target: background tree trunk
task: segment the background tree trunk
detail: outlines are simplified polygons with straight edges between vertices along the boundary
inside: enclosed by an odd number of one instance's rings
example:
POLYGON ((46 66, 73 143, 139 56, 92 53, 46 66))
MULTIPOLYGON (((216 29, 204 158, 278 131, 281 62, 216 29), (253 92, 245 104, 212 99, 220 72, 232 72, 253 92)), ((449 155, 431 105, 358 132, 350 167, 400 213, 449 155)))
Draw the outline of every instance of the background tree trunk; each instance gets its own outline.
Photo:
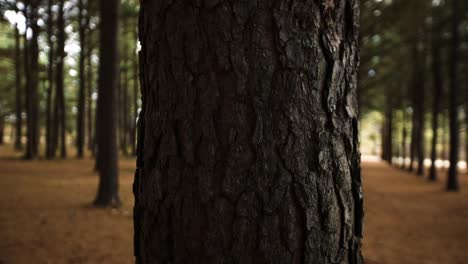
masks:
POLYGON ((65 103, 64 80, 64 71, 65 49, 65 37, 64 14, 64 0, 60 0, 59 5, 57 23, 58 32, 57 41, 58 44, 57 51, 56 82, 56 86, 58 109, 58 123, 60 127, 59 131, 61 135, 56 135, 60 137, 60 154, 63 159, 67 156, 66 145, 66 110, 65 103))
MULTIPOLYGON (((417 137, 417 151, 417 156, 418 160, 417 175, 422 176, 424 175, 425 144, 425 137, 424 133, 425 129, 425 82, 426 62, 426 58, 425 47, 423 50, 418 52, 419 56, 418 55, 419 60, 417 61, 418 65, 416 69, 417 75, 415 78, 416 85, 415 104, 415 112, 417 115, 417 131, 416 129, 417 137)), ((424 47, 426 45, 425 41, 422 41, 424 47)), ((425 40, 424 36, 422 39, 425 40)))
POLYGON ((21 60, 21 49, 20 36, 18 28, 18 24, 15 24, 15 90, 16 88, 15 95, 15 149, 18 150, 22 149, 22 130, 23 120, 22 116, 23 110, 23 96, 22 81, 21 60))
POLYGON ((450 51, 450 82, 449 101, 450 99, 449 108, 450 140, 449 158, 450 160, 450 167, 448 173, 447 190, 452 191, 456 191, 459 189, 458 178, 458 173, 459 145, 459 134, 458 111, 458 102, 457 98, 459 95, 458 71, 459 41, 459 21, 460 17, 459 4, 459 0, 452 0, 452 4, 453 10, 451 27, 452 33, 452 37, 450 51))
POLYGON ((100 0, 99 10, 101 19, 100 26, 100 58, 99 71, 97 113, 98 126, 97 135, 98 150, 97 153, 98 169, 100 178, 97 196, 94 203, 98 206, 120 206, 120 201, 118 195, 118 162, 116 126, 116 95, 116 90, 118 78, 118 26, 119 0, 100 0))
POLYGON ((53 92, 53 88, 54 70, 53 72, 54 64, 54 43, 52 38, 53 36, 53 17, 52 4, 53 0, 48 0, 47 13, 48 18, 47 23, 47 39, 49 48, 48 61, 48 69, 47 73, 48 81, 47 97, 46 108, 46 158, 52 158, 55 156, 53 146, 53 123, 58 120, 53 120, 52 105, 53 92))
MULTIPOLYGON (((132 127, 131 138, 131 142, 132 154, 136 156, 136 140, 137 130, 138 108, 138 93, 139 79, 138 60, 138 56, 133 54, 133 114, 131 122, 132 127)), ((135 31, 135 39, 138 39, 138 34, 136 30, 135 31)), ((135 47, 135 51, 136 49, 138 47, 135 47)))
POLYGON ((26 50, 27 54, 26 58, 28 73, 26 74, 28 77, 27 85, 27 140, 26 159, 36 159, 38 154, 39 126, 38 118, 39 120, 38 97, 38 86, 39 82, 38 75, 39 65, 38 60, 39 53, 38 46, 39 26, 37 25, 38 15, 38 0, 31 0, 29 6, 29 10, 27 13, 27 23, 32 33, 31 38, 29 42, 29 46, 26 50))
POLYGON ((362 263, 360 251, 363 216, 361 182, 359 165, 356 84, 357 79, 359 10, 358 1, 345 0, 320 2, 258 0, 254 2, 211 2, 198 6, 182 1, 166 2, 141 1, 140 29, 143 110, 140 115, 138 160, 134 189, 135 256, 139 263, 362 263))
POLYGON ((4 139, 5 123, 5 118, 4 116, 0 116, 0 145, 3 145, 4 143, 4 139))
POLYGON ((391 95, 387 91, 386 100, 386 107, 383 130, 384 128, 383 135, 383 160, 387 161, 390 164, 392 164, 393 148, 393 104, 391 95))
POLYGON ((85 70, 86 46, 86 28, 84 16, 84 5, 83 0, 78 0, 79 14, 78 13, 79 33, 80 48, 79 63, 79 81, 77 115, 76 125, 77 129, 77 136, 76 140, 77 152, 77 157, 82 158, 84 154, 85 132, 85 112, 86 108, 85 101, 85 91, 86 87, 85 70))
POLYGON ((406 165, 407 146, 407 127, 406 122, 407 124, 406 118, 407 120, 407 112, 405 104, 403 104, 403 110, 402 129, 402 147, 401 145, 402 152, 402 160, 401 169, 404 170, 406 165))
POLYGON ((438 123, 440 108, 440 98, 442 98, 442 86, 443 86, 441 65, 440 38, 439 34, 437 30, 433 30, 432 43, 432 59, 433 81, 433 97, 432 122, 432 132, 433 134, 431 144, 431 165, 429 173, 429 178, 432 182, 437 180, 437 170, 436 166, 437 152, 438 130, 439 126, 438 123))
POLYGON ((94 156, 94 149, 94 143, 93 122, 94 122, 93 115, 93 94, 94 90, 93 86, 94 80, 92 60, 93 49, 92 48, 90 44, 88 49, 87 64, 87 125, 88 143, 87 141, 88 151, 89 149, 94 156))

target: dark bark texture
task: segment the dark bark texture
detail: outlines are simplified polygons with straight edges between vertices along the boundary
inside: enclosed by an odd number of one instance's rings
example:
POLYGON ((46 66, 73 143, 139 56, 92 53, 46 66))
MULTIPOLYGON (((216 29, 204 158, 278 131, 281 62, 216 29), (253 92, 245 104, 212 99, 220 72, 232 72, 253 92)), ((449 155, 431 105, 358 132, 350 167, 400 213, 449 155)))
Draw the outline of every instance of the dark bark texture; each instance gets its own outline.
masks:
POLYGON ((356 84, 358 66, 359 4, 355 0, 319 1, 254 0, 248 1, 177 1, 142 1, 139 27, 142 46, 140 62, 143 109, 140 114, 137 170, 134 185, 135 256, 138 263, 362 263, 361 250, 363 207, 358 147, 356 84))

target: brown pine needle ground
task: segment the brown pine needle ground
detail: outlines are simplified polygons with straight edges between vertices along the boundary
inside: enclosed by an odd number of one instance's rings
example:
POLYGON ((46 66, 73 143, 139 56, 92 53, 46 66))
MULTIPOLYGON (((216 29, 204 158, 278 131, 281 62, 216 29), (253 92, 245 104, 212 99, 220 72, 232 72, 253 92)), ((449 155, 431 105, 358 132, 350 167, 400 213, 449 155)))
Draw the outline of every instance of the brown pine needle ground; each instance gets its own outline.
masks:
MULTIPOLYGON (((132 213, 133 197, 131 192, 135 163, 134 159, 125 159, 120 162, 121 182, 120 194, 124 206, 120 209, 96 209, 89 206, 94 198, 98 180, 97 176, 93 171, 93 161, 89 159, 81 160, 73 159, 53 161, 36 161, 28 162, 13 158, 15 154, 6 147, 0 147, 0 263, 10 264, 25 263, 133 263, 133 232, 132 213)), ((444 180, 433 184, 414 175, 391 168, 382 163, 363 163, 366 215, 365 224, 364 257, 371 263, 451 263, 468 263, 468 176, 461 175, 461 193, 448 193, 444 191, 444 180)), ((445 173, 440 172, 439 177, 445 180, 445 173)))

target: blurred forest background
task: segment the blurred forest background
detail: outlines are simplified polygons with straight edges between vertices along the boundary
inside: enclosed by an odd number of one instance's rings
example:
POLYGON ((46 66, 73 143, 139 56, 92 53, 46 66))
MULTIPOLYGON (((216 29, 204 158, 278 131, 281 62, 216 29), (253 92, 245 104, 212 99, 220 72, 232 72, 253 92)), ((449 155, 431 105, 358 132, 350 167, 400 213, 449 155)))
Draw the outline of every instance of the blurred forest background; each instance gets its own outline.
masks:
MULTIPOLYGON (((455 225, 466 226, 467 198, 464 193, 468 142, 468 0, 361 0, 361 65, 359 72, 360 138, 364 164, 363 169, 368 192, 367 218, 381 219, 391 212, 373 210, 387 198, 391 208, 402 207, 399 218, 409 221, 415 216, 404 214, 418 206, 404 209, 405 196, 383 195, 378 189, 402 191, 401 186, 408 186, 407 195, 422 194, 412 201, 432 201, 432 207, 424 208, 418 219, 435 218, 434 222, 407 228, 421 231, 396 237, 388 249, 381 249, 389 245, 380 241, 385 237, 376 235, 381 229, 393 225, 370 219, 365 235, 370 237, 365 254, 378 263, 463 263, 463 243, 468 242, 467 230, 454 229, 450 234, 445 228, 455 223, 439 222, 448 220, 442 214, 451 215, 458 220, 455 225), (442 225, 441 230, 419 254, 411 251, 408 245, 424 235, 424 229, 432 225, 442 225), (443 184, 428 187, 426 182, 407 180, 396 188, 391 177, 405 177, 403 169, 443 184), (459 242, 435 260, 427 253, 435 248, 441 248, 446 241, 459 242), (441 189, 452 191, 463 190, 459 197, 447 197, 436 191, 441 189), (395 262, 392 254, 409 255, 401 262, 395 262), (439 214, 433 213, 446 205, 453 206, 439 214), (380 158, 399 170, 377 162, 380 158), (366 176, 372 174, 390 175, 386 178, 366 176), (427 262, 414 262, 414 259, 427 259, 427 262), (401 197, 401 203, 393 205, 401 197)), ((99 67, 99 17, 98 1, 86 0, 0 0, 0 145, 2 187, 32 193, 37 197, 73 184, 66 180, 70 175, 82 173, 83 178, 76 179, 76 186, 82 186, 72 191, 65 188, 58 198, 78 205, 82 201, 92 202, 97 180, 92 170, 99 170, 99 160, 95 158, 100 145, 96 137, 99 122, 97 111, 99 67), (15 189, 18 181, 22 182, 39 175, 52 176, 56 185, 38 187, 42 183, 36 183, 24 190, 15 189), (24 163, 12 158, 32 160, 36 163, 24 163)), ((116 228, 112 240, 118 253, 109 263, 126 263, 131 257, 131 246, 119 244, 115 241, 128 240, 131 235, 130 219, 132 202, 130 186, 134 169, 134 157, 136 153, 137 122, 141 104, 139 87, 138 42, 137 30, 139 2, 135 0, 122 0, 119 15, 119 72, 116 104, 118 149, 120 158, 120 168, 122 209, 110 211, 125 219, 109 220, 107 212, 89 211, 78 216, 79 220, 70 220, 69 212, 54 216, 64 224, 91 221, 92 225, 79 230, 84 234, 90 230, 116 228)), ((18 199, 14 194, 5 194, 0 208, 2 228, 13 229, 4 239, 17 241, 20 234, 27 236, 44 227, 47 217, 23 215, 25 226, 31 216, 43 219, 24 234, 12 227, 18 223, 6 221, 18 199)), ((96 238, 89 235, 71 235, 70 240, 82 240, 76 251, 81 252, 96 238)), ((91 262, 110 258, 104 255, 93 258, 86 254, 69 263, 91 262)), ((16 250, 6 245, 0 247, 0 260, 16 250)), ((58 250, 53 254, 65 257, 73 253, 58 250)), ((67 239, 66 231, 60 235, 52 235, 56 240, 67 239)), ((41 242, 44 248, 58 246, 50 242, 41 242)), ((56 195, 47 200, 54 205, 58 204, 56 195)), ((38 259, 51 257, 45 253, 37 253, 38 259)), ((18 258, 29 262, 17 252, 18 258)), ((52 231, 44 231, 44 236, 52 231)))

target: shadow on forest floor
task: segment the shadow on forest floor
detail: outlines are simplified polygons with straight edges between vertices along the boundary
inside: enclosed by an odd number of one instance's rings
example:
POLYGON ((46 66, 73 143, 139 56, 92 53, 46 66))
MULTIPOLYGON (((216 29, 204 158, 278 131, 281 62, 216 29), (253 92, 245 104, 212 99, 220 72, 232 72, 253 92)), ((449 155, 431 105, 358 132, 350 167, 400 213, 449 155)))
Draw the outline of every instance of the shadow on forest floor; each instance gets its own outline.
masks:
MULTIPOLYGON (((75 159, 51 161, 38 161, 26 162, 20 159, 7 158, 14 154, 3 147, 0 151, 0 262, 12 264, 19 263, 133 263, 132 185, 135 163, 133 159, 120 160, 120 194, 123 204, 122 209, 95 209, 90 206, 95 194, 98 178, 93 171, 94 162, 90 159, 79 160, 75 159)), ((468 243, 468 176, 462 175, 460 179, 462 192, 456 193, 448 193, 444 191, 445 173, 439 173, 440 180, 433 184, 424 179, 388 166, 379 162, 364 162, 363 167, 363 176, 365 192, 365 234, 363 254, 370 264, 399 263, 465 263, 468 258, 466 247, 468 243)))

